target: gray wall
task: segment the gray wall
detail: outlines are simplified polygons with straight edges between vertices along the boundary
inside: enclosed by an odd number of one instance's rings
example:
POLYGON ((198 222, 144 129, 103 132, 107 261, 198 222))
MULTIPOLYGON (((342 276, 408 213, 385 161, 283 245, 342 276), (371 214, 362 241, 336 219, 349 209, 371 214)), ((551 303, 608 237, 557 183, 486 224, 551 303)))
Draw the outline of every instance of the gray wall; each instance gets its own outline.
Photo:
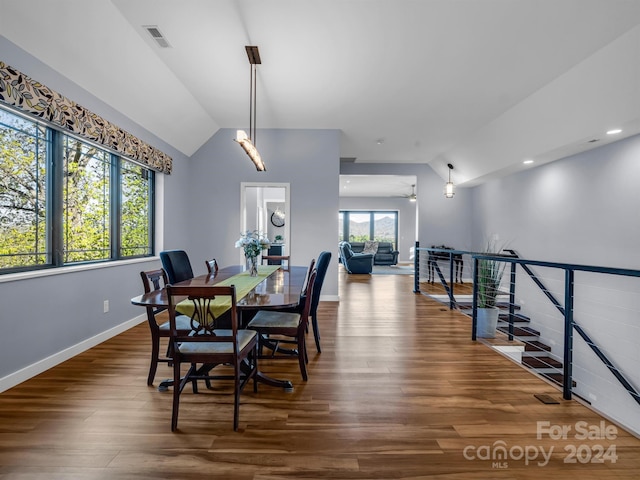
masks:
POLYGON ((240 182, 290 183, 290 239, 287 239, 292 264, 305 266, 323 250, 332 251, 333 257, 323 286, 322 297, 337 299, 338 292, 337 271, 337 223, 339 180, 339 147, 340 133, 336 130, 257 130, 258 148, 267 167, 267 172, 258 172, 238 144, 233 141, 235 130, 221 129, 190 158, 190 189, 191 207, 184 213, 191 219, 188 234, 189 254, 198 265, 212 255, 223 265, 238 263, 241 253, 234 245, 240 234, 240 182))
POLYGON ((501 242, 509 244, 525 258, 570 263, 582 263, 640 269, 640 255, 638 255, 640 194, 640 137, 635 136, 577 155, 473 188, 472 201, 474 250, 482 249, 485 240, 497 234, 501 242))
MULTIPOLYGON (((496 236, 525 259, 625 268, 640 270, 638 247, 640 239, 640 161, 640 136, 636 136, 476 187, 472 194, 474 249, 481 250, 487 239, 496 236)), ((575 272, 574 319, 636 388, 640 388, 640 356, 638 349, 640 337, 638 293, 640 289, 640 279, 575 272)), ((638 433, 640 429, 639 407, 577 334, 574 341, 573 377, 576 382, 575 392, 592 403, 593 407, 638 433)), ((516 284, 516 302, 522 305, 522 313, 531 318, 531 327, 541 332, 541 340, 552 347, 552 352, 561 360, 563 352, 563 319, 540 290, 519 269, 516 284)), ((564 271, 533 267, 535 274, 564 305, 564 271)))

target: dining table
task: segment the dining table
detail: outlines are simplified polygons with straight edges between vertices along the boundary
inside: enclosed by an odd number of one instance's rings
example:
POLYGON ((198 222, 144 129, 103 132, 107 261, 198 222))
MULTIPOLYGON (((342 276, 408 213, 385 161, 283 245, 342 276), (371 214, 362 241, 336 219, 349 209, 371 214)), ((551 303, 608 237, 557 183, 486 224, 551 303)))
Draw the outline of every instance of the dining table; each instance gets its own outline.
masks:
MULTIPOLYGON (((307 272, 307 267, 297 266, 291 266, 287 271, 276 265, 258 266, 258 278, 248 278, 249 274, 244 265, 234 265, 221 268, 216 272, 200 275, 175 284, 183 286, 205 286, 236 285, 237 299, 236 304, 239 324, 239 328, 244 328, 248 322, 245 318, 251 313, 258 310, 290 308, 298 305, 307 272)), ((170 306, 166 288, 154 291, 133 297, 130 301, 133 305, 158 308, 170 306)), ((293 383, 289 380, 275 379, 259 371, 255 376, 260 383, 282 388, 287 391, 293 391, 293 383)), ((165 391, 173 384, 173 380, 167 379, 159 384, 158 390, 165 391)))

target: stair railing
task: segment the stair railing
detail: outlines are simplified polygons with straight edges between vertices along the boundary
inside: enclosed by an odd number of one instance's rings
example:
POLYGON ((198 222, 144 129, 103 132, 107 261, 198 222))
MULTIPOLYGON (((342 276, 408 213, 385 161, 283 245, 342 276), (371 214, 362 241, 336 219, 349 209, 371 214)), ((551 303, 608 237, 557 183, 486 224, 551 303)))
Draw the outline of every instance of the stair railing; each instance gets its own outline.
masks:
MULTIPOLYGON (((472 323, 472 339, 477 340, 477 290, 478 260, 492 260, 503 261, 511 264, 510 307, 515 303, 515 266, 520 265, 523 269, 562 315, 564 319, 564 353, 563 376, 563 399, 571 400, 572 373, 573 331, 575 330, 591 349, 638 404, 640 404, 640 394, 622 374, 595 343, 581 326, 576 323, 573 317, 574 285, 574 275, 576 271, 606 274, 640 278, 640 271, 627 269, 537 261, 523 259, 513 250, 507 250, 511 256, 479 254, 471 254, 474 264, 474 285, 472 323), (545 286, 530 268, 530 266, 536 266, 563 269, 565 273, 564 278, 565 290, 564 307, 545 286)), ((513 313, 510 309, 509 334, 511 340, 513 336, 513 313)))
POLYGON ((427 256, 426 266, 430 272, 431 267, 437 275, 440 283, 443 287, 449 299, 449 308, 452 310, 457 307, 457 301, 454 294, 455 277, 454 260, 454 255, 459 254, 469 254, 470 252, 465 251, 437 248, 433 247, 429 248, 420 248, 419 244, 416 240, 414 252, 414 293, 420 293, 420 252, 426 252, 427 256), (448 283, 437 261, 433 259, 433 254, 443 254, 448 257, 449 267, 449 281, 448 283))

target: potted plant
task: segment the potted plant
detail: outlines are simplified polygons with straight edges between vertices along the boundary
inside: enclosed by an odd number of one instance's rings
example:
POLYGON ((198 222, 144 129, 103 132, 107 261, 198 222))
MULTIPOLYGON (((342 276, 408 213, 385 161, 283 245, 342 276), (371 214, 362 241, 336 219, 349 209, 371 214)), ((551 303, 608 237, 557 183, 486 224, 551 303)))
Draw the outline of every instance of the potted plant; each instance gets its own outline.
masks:
MULTIPOLYGON (((477 336, 484 338, 494 338, 499 314, 499 309, 496 305, 496 300, 497 296, 500 292, 500 286, 506 263, 498 260, 484 259, 478 259, 477 286, 477 310, 476 314, 477 324, 477 336)), ((493 244, 489 243, 485 252, 482 252, 486 255, 496 255, 498 252, 493 244)))

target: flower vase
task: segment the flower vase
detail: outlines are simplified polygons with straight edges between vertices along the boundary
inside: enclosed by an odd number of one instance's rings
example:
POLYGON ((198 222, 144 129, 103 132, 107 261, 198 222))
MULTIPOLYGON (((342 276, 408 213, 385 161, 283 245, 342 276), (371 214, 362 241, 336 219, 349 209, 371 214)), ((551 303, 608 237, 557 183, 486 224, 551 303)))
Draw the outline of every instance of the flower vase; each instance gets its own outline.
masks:
POLYGON ((258 276, 258 260, 257 256, 249 256, 245 259, 247 259, 247 269, 249 273, 249 276, 254 277, 258 276))

